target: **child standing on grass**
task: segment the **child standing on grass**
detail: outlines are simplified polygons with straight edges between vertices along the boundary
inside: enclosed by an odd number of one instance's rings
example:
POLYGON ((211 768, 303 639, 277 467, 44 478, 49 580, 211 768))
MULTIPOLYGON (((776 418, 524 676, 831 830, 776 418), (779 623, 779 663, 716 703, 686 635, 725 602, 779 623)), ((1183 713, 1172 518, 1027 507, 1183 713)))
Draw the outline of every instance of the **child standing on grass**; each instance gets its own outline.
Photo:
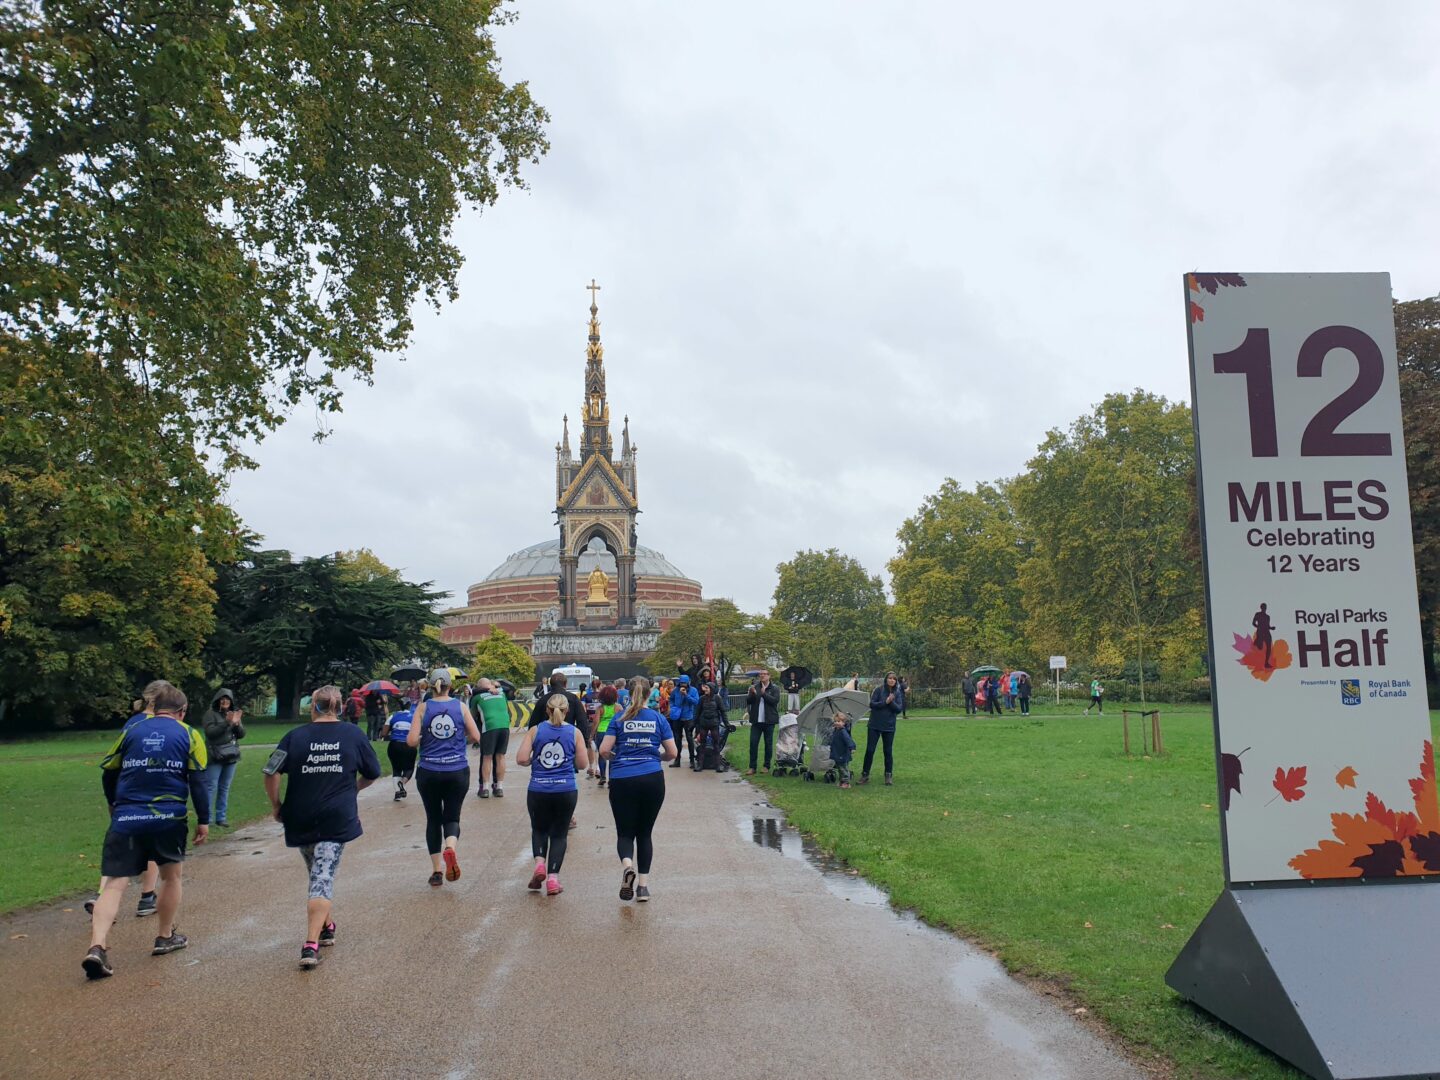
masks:
POLYGON ((851 775, 850 764, 856 749, 856 744, 848 728, 848 716, 843 713, 835 713, 830 743, 830 753, 839 778, 840 789, 847 789, 851 787, 850 779, 851 775))

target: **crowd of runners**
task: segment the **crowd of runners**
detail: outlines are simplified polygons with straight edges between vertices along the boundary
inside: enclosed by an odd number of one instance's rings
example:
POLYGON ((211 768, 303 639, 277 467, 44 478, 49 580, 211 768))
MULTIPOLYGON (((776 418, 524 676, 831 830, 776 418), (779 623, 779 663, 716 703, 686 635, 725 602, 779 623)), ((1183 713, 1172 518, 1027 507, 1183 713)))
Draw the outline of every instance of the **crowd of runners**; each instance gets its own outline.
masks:
MULTIPOLYGON (((346 845, 362 834, 357 795, 383 773, 371 736, 385 742, 398 801, 407 798, 412 782, 424 807, 431 888, 460 879, 461 816, 471 781, 470 747, 480 749, 478 797, 502 797, 511 720, 508 698, 494 681, 480 679, 469 701, 452 695, 452 675, 437 668, 418 702, 395 696, 377 729, 346 722, 347 698, 337 686, 320 687, 311 694, 311 720, 283 735, 263 767, 265 791, 288 846, 299 849, 308 874, 306 935, 299 954, 302 969, 317 966, 321 949, 336 942, 336 924, 331 914, 336 878, 346 845)), ((91 945, 81 964, 88 978, 112 976, 107 940, 131 877, 141 877, 142 895, 137 915, 159 915, 153 955, 179 951, 189 943, 174 925, 182 894, 182 868, 188 842, 206 843, 214 809, 226 804, 206 780, 214 777, 212 752, 244 736, 241 716, 228 689, 216 695, 201 727, 192 726, 186 694, 165 680, 150 683, 101 767, 111 815, 102 854, 100 891, 91 903, 91 945), (190 805, 197 819, 192 839, 187 824, 190 805)), ((621 871, 620 900, 647 902, 654 849, 652 833, 665 799, 664 762, 678 764, 680 756, 664 688, 641 676, 612 685, 580 688, 594 709, 557 674, 540 691, 517 750, 516 763, 530 768, 527 800, 534 865, 527 887, 553 897, 564 891, 559 879, 577 803, 580 772, 607 789, 621 871)))

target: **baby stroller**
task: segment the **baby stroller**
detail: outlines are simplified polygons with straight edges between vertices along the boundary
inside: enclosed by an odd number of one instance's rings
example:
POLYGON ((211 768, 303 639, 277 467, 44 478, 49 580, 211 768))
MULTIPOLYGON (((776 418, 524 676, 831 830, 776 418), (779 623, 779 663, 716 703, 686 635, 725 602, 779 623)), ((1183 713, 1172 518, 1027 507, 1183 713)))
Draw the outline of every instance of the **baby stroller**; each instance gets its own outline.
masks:
POLYGON ((697 754, 694 771, 704 771, 712 769, 717 772, 726 772, 731 767, 724 753, 729 734, 735 730, 735 726, 722 719, 717 726, 696 726, 697 754))
POLYGON ((785 713, 779 718, 775 749, 775 766, 771 775, 780 776, 799 776, 803 773, 806 743, 800 731, 797 713, 785 713))
POLYGON ((852 728, 854 718, 869 708, 869 696, 861 692, 838 688, 818 695, 803 708, 799 716, 799 725, 802 736, 808 743, 811 751, 809 765, 802 773, 807 781, 813 781, 820 775, 828 784, 837 781, 837 772, 830 754, 830 741, 836 712, 844 712, 848 718, 846 728, 852 728))

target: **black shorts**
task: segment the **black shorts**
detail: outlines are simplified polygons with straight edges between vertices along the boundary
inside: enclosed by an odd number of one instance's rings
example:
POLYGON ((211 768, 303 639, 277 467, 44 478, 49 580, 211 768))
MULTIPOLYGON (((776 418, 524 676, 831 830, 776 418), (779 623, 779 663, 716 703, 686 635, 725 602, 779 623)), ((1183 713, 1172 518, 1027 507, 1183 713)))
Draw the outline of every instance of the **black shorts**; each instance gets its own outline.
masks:
POLYGON ((488 757, 494 755, 504 756, 508 751, 509 728, 500 728, 481 732, 480 753, 482 757, 488 757))
POLYGON ((114 878, 137 876, 144 873, 149 862, 164 865, 183 861, 186 853, 188 829, 186 821, 178 821, 163 828, 143 833, 118 833, 111 829, 107 831, 103 845, 101 861, 101 872, 103 876, 114 878))

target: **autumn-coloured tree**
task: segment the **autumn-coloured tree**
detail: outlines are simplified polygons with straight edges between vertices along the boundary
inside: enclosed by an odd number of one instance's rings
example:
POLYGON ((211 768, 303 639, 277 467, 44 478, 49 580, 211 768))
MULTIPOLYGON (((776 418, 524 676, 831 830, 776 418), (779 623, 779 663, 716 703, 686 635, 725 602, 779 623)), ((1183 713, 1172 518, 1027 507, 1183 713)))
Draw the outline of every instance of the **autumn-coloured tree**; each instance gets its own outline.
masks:
POLYGON ((1440 296, 1398 303, 1394 307, 1400 385, 1426 679, 1434 703, 1440 696, 1435 660, 1437 611, 1440 607, 1440 296))
POLYGON ((1190 409, 1137 389, 1133 394, 1112 394, 1064 431, 1051 431, 1024 473, 1009 487, 1022 533, 1033 547, 1020 572, 1029 632, 1035 645, 1061 653, 1078 650, 1092 656, 1107 640, 1122 644, 1136 662, 1144 701, 1146 668, 1176 634, 1192 632, 1204 600, 1200 567, 1187 552, 1186 539, 1191 504, 1188 486, 1194 459, 1190 409))

